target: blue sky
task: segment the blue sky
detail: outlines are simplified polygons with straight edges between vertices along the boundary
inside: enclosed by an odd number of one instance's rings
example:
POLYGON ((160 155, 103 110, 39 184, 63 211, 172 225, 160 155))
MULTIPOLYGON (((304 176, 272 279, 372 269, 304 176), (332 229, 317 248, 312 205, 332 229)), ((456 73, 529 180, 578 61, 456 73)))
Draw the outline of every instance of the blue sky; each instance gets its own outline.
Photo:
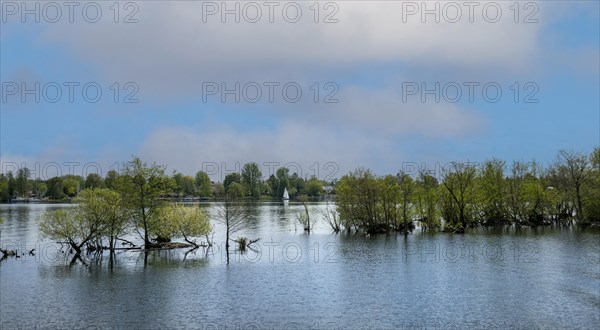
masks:
POLYGON ((544 163, 554 160, 559 148, 588 152, 600 144, 600 48, 599 3, 595 1, 564 1, 536 2, 538 23, 514 23, 509 2, 497 2, 504 10, 499 22, 488 24, 477 10, 472 24, 464 17, 457 23, 426 21, 411 16, 409 22, 402 22, 402 2, 337 2, 337 23, 315 23, 307 2, 303 4, 303 15, 299 23, 287 24, 276 10, 274 24, 264 19, 257 23, 222 21, 216 16, 202 23, 202 2, 137 2, 136 24, 114 23, 109 2, 99 2, 104 10, 100 21, 91 25, 76 15, 74 24, 64 18, 57 23, 22 21, 19 15, 8 15, 4 0, 0 40, 0 75, 3 95, 0 114, 0 155, 3 171, 16 164, 42 168, 49 163, 79 162, 80 168, 91 162, 101 164, 104 174, 113 163, 126 161, 132 154, 190 174, 212 164, 219 164, 220 170, 210 174, 216 179, 243 162, 294 164, 306 174, 330 175, 333 162, 337 176, 359 166, 371 167, 378 173, 396 173, 404 163, 425 162, 428 166, 453 160, 482 161, 493 156, 506 160, 537 160, 544 163), (219 95, 208 95, 203 103, 203 82, 234 86, 256 81, 264 95, 257 103, 235 102, 231 96, 222 102, 219 95), (421 100, 420 93, 403 97, 403 87, 408 83, 424 86, 458 84, 464 94, 457 103, 421 100), (21 100, 21 90, 9 94, 7 84, 33 86, 38 82, 42 86, 52 81, 62 86, 60 102, 21 100), (68 100, 63 82, 78 82, 77 90, 90 81, 101 87, 103 97, 96 103, 87 103, 79 93, 71 104, 68 100), (303 93, 298 104, 284 101, 279 88, 289 82, 299 85, 303 93), (482 98, 480 87, 491 82, 501 87, 503 93, 496 104, 482 98), (123 103, 123 97, 133 90, 122 88, 129 81, 139 88, 135 96, 139 103, 123 103), (265 82, 280 83, 273 103, 267 101, 265 82), (338 103, 320 102, 333 89, 323 89, 329 81, 339 89, 335 94, 338 103), (473 102, 467 100, 465 81, 479 84, 473 102), (119 102, 114 103, 112 85, 119 82, 119 102), (535 90, 536 103, 523 103, 524 97, 535 90), (320 83, 319 102, 314 103, 314 82, 320 83), (514 99, 514 83, 519 85, 518 103, 514 99))

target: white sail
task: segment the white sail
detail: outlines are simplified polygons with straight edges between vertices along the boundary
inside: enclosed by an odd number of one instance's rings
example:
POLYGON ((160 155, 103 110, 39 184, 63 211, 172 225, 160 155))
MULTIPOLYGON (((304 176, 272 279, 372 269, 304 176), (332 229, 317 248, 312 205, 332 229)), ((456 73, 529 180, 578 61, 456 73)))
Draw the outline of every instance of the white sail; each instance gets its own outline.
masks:
POLYGON ((284 188, 283 199, 284 200, 289 200, 289 196, 288 193, 287 188, 284 188))

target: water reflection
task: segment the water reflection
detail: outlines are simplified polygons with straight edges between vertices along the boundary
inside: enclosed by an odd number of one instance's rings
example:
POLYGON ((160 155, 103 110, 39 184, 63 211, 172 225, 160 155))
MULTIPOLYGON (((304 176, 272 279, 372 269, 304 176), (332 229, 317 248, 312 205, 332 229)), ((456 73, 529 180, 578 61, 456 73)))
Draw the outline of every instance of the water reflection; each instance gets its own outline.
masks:
MULTIPOLYGON (((215 222, 215 248, 190 251, 184 249, 155 251, 147 253, 138 250, 118 251, 112 260, 109 255, 85 255, 86 265, 69 266, 71 255, 54 243, 38 239, 36 218, 45 210, 67 205, 0 205, 0 215, 6 220, 2 227, 2 244, 13 244, 21 249, 36 247, 36 255, 0 262, 0 320, 5 328, 40 324, 45 328, 249 328, 293 327, 300 328, 448 328, 596 328, 600 326, 600 233, 599 229, 559 228, 499 228, 475 229, 463 235, 415 232, 409 235, 366 236, 345 232, 333 235, 317 211, 326 205, 312 202, 310 206, 317 223, 312 235, 295 230, 295 214, 301 210, 301 204, 259 203, 253 209, 251 226, 238 235, 261 239, 254 249, 242 254, 236 251, 227 265, 223 250, 223 227, 215 222)), ((201 206, 213 215, 216 205, 202 202, 201 206)))

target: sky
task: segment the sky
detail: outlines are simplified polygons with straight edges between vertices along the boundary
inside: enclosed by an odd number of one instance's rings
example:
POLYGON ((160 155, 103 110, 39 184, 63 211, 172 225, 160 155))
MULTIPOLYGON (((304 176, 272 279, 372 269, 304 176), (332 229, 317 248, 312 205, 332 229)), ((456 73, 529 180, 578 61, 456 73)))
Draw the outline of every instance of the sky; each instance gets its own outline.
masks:
POLYGON ((348 1, 245 2, 241 1, 152 1, 120 2, 116 7, 113 1, 72 2, 2 1, 1 5, 0 58, 1 101, 0 106, 0 160, 2 173, 27 165, 36 177, 97 172, 104 175, 135 155, 189 175, 204 169, 217 181, 247 162, 258 162, 266 178, 282 165, 305 177, 336 178, 360 166, 384 174, 455 161, 481 162, 494 157, 506 160, 553 162, 560 148, 588 153, 600 145, 600 13, 599 1, 492 1, 474 2, 348 1))

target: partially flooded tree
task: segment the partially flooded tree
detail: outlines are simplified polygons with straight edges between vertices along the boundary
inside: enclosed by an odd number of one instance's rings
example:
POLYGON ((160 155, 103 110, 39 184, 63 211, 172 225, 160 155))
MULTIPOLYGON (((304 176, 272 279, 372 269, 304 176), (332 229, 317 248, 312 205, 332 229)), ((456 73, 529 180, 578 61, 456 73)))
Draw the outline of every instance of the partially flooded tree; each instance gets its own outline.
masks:
POLYGON ((81 192, 74 201, 78 204, 73 208, 53 210, 45 212, 40 218, 39 225, 40 233, 44 236, 62 243, 68 244, 74 251, 76 256, 81 255, 83 247, 95 241, 95 245, 88 247, 102 249, 101 238, 105 235, 109 237, 111 249, 114 249, 114 244, 116 237, 122 233, 124 229, 124 221, 120 211, 119 196, 116 192, 111 191, 107 189, 86 189, 81 192))
POLYGON ((161 197, 171 191, 174 185, 171 178, 165 175, 165 167, 155 164, 148 165, 135 156, 132 160, 125 164, 122 175, 117 178, 117 188, 120 193, 125 208, 136 230, 144 242, 146 248, 154 247, 156 245, 151 242, 151 235, 157 235, 160 228, 160 208, 164 206, 165 202, 161 197))
POLYGON ((378 194, 377 199, 378 200, 376 213, 380 223, 379 229, 383 232, 389 232, 392 228, 396 228, 400 215, 398 205, 400 202, 400 191, 396 177, 389 175, 383 178, 378 178, 376 182, 378 194))
POLYGON ((589 180, 591 176, 590 160, 587 155, 571 151, 561 150, 559 152, 559 156, 562 160, 558 167, 563 169, 559 172, 564 174, 565 185, 572 196, 575 209, 575 218, 580 222, 584 222, 585 218, 584 211, 584 199, 582 193, 583 187, 589 180))
POLYGON ((508 209, 508 190, 504 174, 505 162, 497 159, 492 159, 485 162, 477 180, 478 190, 478 216, 483 224, 495 226, 508 224, 510 221, 508 209))
POLYGON ((416 181, 415 196, 415 204, 418 217, 422 224, 422 229, 425 230, 435 229, 439 227, 438 195, 438 180, 430 174, 427 170, 421 170, 416 181))
POLYGON ((311 221, 310 213, 308 207, 306 203, 307 199, 307 196, 303 195, 298 198, 298 202, 299 200, 303 206, 303 210, 299 212, 296 216, 297 219, 303 226, 304 231, 310 234, 310 230, 311 231, 314 224, 311 221))
POLYGON ((334 233, 339 233, 342 227, 342 225, 335 205, 331 206, 328 202, 325 209, 321 210, 322 217, 326 220, 325 221, 331 228, 334 233))
POLYGON ((336 189, 337 193, 336 200, 340 217, 346 228, 350 229, 350 227, 361 228, 370 233, 388 232, 385 228, 382 228, 378 215, 380 191, 379 193, 377 178, 370 170, 360 168, 342 177, 336 189))
POLYGON ((226 248, 227 261, 229 264, 229 251, 231 236, 235 233, 246 227, 248 222, 249 214, 247 207, 241 200, 243 191, 238 183, 234 183, 230 187, 229 191, 220 197, 220 204, 217 210, 217 220, 225 225, 226 229, 225 250, 226 248))
MULTIPOLYGON (((76 208, 77 215, 85 219, 87 224, 92 227, 99 226, 99 232, 97 237, 93 237, 92 240, 100 239, 105 236, 108 239, 110 251, 114 251, 118 237, 122 235, 125 231, 127 218, 125 216, 121 207, 121 198, 117 192, 107 189, 84 189, 73 201, 78 204, 76 208)), ((102 248, 101 242, 97 244, 96 248, 102 248)))
POLYGON ((401 212, 400 212, 402 224, 401 230, 405 233, 412 229, 412 222, 413 202, 415 186, 413 178, 404 172, 400 172, 397 176, 400 196, 400 204, 399 204, 401 212))
POLYGON ((163 222, 159 230, 159 234, 163 237, 175 238, 176 237, 181 237, 188 243, 192 245, 196 248, 201 245, 191 238, 196 237, 205 236, 207 241, 206 246, 211 244, 210 240, 208 236, 212 231, 212 226, 205 211, 196 205, 189 206, 177 204, 175 205, 170 205, 163 208, 162 213, 163 222))
POLYGON ((584 185, 582 194, 583 198, 583 210, 586 217, 586 224, 600 225, 600 152, 600 148, 596 148, 592 153, 590 157, 591 166, 590 177, 586 185, 584 185))
POLYGON ((458 232, 462 232, 470 223, 472 218, 471 209, 475 201, 475 185, 476 169, 474 165, 466 162, 452 162, 444 170, 443 174, 444 176, 443 183, 445 190, 444 218, 449 226, 449 229, 453 229, 458 232))
POLYGON ((516 161, 512 167, 511 174, 507 179, 507 198, 508 212, 511 219, 517 227, 525 225, 534 226, 544 224, 545 213, 547 208, 549 192, 541 180, 540 169, 537 163, 534 162, 528 163, 516 161))

